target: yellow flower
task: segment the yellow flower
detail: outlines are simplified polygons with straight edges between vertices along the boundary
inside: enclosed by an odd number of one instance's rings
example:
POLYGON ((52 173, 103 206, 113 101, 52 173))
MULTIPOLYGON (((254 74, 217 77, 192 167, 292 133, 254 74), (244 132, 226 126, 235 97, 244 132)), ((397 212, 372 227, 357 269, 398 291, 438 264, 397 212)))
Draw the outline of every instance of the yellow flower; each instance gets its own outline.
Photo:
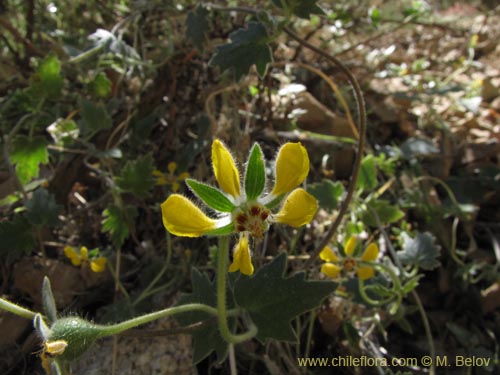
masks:
POLYGON ((180 183, 190 176, 188 172, 184 172, 176 176, 175 172, 177 168, 177 163, 172 161, 173 162, 168 163, 167 167, 168 173, 164 173, 159 170, 154 170, 152 173, 155 178, 155 185, 161 186, 166 185, 170 185, 174 193, 180 190, 180 183))
POLYGON ((271 194, 278 196, 289 192, 303 182, 309 173, 309 160, 307 151, 300 143, 287 143, 281 147, 278 153, 275 168, 275 184, 271 194))
POLYGON ((229 272, 235 272, 239 270, 242 273, 246 275, 252 275, 254 271, 254 267, 251 261, 250 253, 248 245, 248 235, 242 234, 240 240, 236 246, 234 250, 233 261, 229 268, 229 272))
POLYGON ((322 273, 331 278, 337 278, 342 271, 348 272, 355 271, 361 280, 366 280, 371 278, 374 276, 375 272, 374 268, 368 265, 360 265, 359 262, 366 263, 374 262, 377 258, 379 253, 379 249, 377 243, 370 243, 364 251, 361 257, 355 257, 354 254, 357 242, 355 237, 350 237, 344 247, 344 257, 339 258, 329 246, 325 247, 320 254, 320 258, 325 261, 321 268, 322 273))
POLYGON ((266 176, 262 151, 257 144, 253 145, 246 167, 244 184, 240 180, 240 175, 234 159, 230 152, 220 140, 216 139, 212 145, 212 163, 215 177, 221 190, 212 187, 190 179, 187 180, 187 184, 195 194, 218 214, 218 218, 210 218, 188 199, 178 194, 173 194, 161 205, 163 224, 170 233, 180 236, 195 237, 206 235, 223 235, 233 233, 239 233, 239 240, 233 251, 233 261, 229 268, 230 272, 239 271, 247 276, 254 273, 249 246, 249 235, 261 240, 271 224, 275 222, 298 227, 311 222, 317 210, 317 200, 302 188, 295 188, 305 180, 309 170, 309 160, 306 149, 299 143, 287 143, 279 149, 275 164, 275 183, 271 193, 265 194, 266 176), (281 208, 273 215, 272 209, 283 201, 281 208))
POLYGON ((100 257, 94 258, 89 261, 88 254, 88 250, 86 246, 82 246, 78 252, 75 248, 67 245, 64 249, 64 253, 67 258, 70 259, 71 263, 75 266, 84 266, 88 263, 90 263, 90 267, 92 271, 97 273, 105 271, 107 259, 104 257, 100 257))

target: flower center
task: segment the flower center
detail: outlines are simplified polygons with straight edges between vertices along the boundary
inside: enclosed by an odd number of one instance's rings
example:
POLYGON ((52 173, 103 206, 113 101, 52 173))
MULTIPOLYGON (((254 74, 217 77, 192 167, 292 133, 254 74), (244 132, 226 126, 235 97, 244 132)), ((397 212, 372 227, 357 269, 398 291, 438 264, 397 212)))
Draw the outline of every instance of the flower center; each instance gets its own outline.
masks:
POLYGON ((344 260, 343 265, 343 269, 347 272, 352 271, 356 266, 356 260, 351 258, 348 258, 344 260))
POLYGON ((249 232, 253 236, 262 239, 264 233, 268 230, 269 226, 268 218, 270 214, 270 210, 261 205, 256 203, 252 203, 247 207, 243 208, 241 207, 234 216, 235 219, 236 229, 237 232, 249 232))

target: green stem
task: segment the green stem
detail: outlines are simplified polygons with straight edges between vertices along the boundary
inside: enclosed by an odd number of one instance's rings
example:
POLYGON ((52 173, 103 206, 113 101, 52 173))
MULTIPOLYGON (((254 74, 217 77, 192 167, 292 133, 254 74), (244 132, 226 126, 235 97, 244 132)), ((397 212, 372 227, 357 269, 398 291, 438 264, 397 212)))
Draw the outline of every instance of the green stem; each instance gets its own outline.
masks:
POLYGON ((390 276, 393 285, 392 289, 393 295, 381 300, 375 300, 369 297, 366 293, 363 280, 359 279, 359 290, 360 294, 365 301, 370 304, 374 306, 381 306, 388 303, 396 297, 396 301, 398 308, 402 301, 402 288, 400 280, 397 274, 389 267, 383 264, 379 263, 363 262, 359 262, 359 266, 368 266, 379 269, 390 276))
POLYGON ((436 353, 432 333, 429 321, 422 303, 417 292, 413 289, 412 294, 414 298, 416 303, 423 322, 426 336, 429 346, 429 353, 432 358, 431 365, 429 372, 430 375, 435 375, 435 363, 436 353))
POLYGON ((100 337, 115 335, 136 327, 162 318, 181 313, 184 313, 194 311, 200 311, 215 316, 219 313, 216 308, 204 304, 194 303, 192 304, 188 304, 172 307, 141 316, 119 323, 111 325, 99 325, 95 326, 100 330, 100 337))
POLYGON ((154 293, 158 288, 154 289, 153 288, 159 281, 169 267, 172 254, 172 245, 171 236, 169 232, 167 232, 167 255, 164 263, 162 268, 155 277, 139 296, 133 303, 134 307, 141 301, 154 293))
POLYGON ((217 312, 220 332, 222 337, 230 344, 237 344, 251 339, 257 335, 257 328, 253 323, 249 322, 249 330, 242 334, 234 335, 230 332, 227 319, 226 292, 226 283, 227 267, 229 252, 229 236, 224 236, 220 238, 219 249, 217 260, 218 261, 217 272, 217 312))
POLYGON ((32 320, 35 317, 36 313, 4 299, 0 297, 0 309, 7 311, 24 318, 32 320))

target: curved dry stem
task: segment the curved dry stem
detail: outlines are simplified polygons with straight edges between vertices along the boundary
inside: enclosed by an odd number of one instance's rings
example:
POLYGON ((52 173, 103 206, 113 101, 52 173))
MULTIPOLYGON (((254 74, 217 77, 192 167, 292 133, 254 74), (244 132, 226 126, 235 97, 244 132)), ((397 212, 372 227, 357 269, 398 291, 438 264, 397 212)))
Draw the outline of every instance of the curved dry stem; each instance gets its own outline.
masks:
POLYGON ((205 111, 209 119, 212 129, 215 130, 217 126, 217 121, 214 115, 214 111, 212 109, 212 105, 214 100, 217 95, 230 91, 235 90, 240 88, 240 84, 234 84, 229 86, 220 88, 210 93, 205 101, 204 108, 205 111))
POLYGON ((305 47, 325 58, 337 66, 347 79, 353 89, 358 109, 359 124, 358 125, 359 135, 357 145, 357 152, 349 185, 347 189, 347 193, 337 216, 334 222, 322 239, 304 266, 304 268, 309 268, 319 255, 321 251, 329 242, 339 227, 353 197, 356 184, 361 164, 366 138, 366 110, 360 86, 353 74, 343 63, 333 56, 329 54, 299 37, 288 27, 284 27, 284 32, 305 47))
POLYGON ((347 118, 350 127, 353 133, 356 140, 360 139, 359 138, 359 132, 356 126, 352 116, 351 112, 347 103, 344 97, 340 91, 338 87, 331 78, 322 71, 316 68, 309 64, 297 62, 285 62, 281 63, 274 63, 271 65, 276 66, 288 65, 297 66, 303 68, 321 77, 325 81, 335 94, 343 109, 347 118))

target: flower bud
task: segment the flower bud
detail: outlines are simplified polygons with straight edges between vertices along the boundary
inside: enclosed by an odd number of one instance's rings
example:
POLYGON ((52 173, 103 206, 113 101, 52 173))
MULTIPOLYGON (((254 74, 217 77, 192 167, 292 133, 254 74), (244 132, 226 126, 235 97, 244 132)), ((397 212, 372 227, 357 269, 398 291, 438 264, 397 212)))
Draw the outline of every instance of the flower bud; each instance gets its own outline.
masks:
POLYGON ((67 343, 67 345, 64 350, 57 358, 66 361, 74 360, 84 353, 95 341, 97 339, 103 335, 101 330, 95 325, 79 317, 67 317, 55 321, 51 327, 51 333, 48 339, 49 342, 63 341, 67 343))

